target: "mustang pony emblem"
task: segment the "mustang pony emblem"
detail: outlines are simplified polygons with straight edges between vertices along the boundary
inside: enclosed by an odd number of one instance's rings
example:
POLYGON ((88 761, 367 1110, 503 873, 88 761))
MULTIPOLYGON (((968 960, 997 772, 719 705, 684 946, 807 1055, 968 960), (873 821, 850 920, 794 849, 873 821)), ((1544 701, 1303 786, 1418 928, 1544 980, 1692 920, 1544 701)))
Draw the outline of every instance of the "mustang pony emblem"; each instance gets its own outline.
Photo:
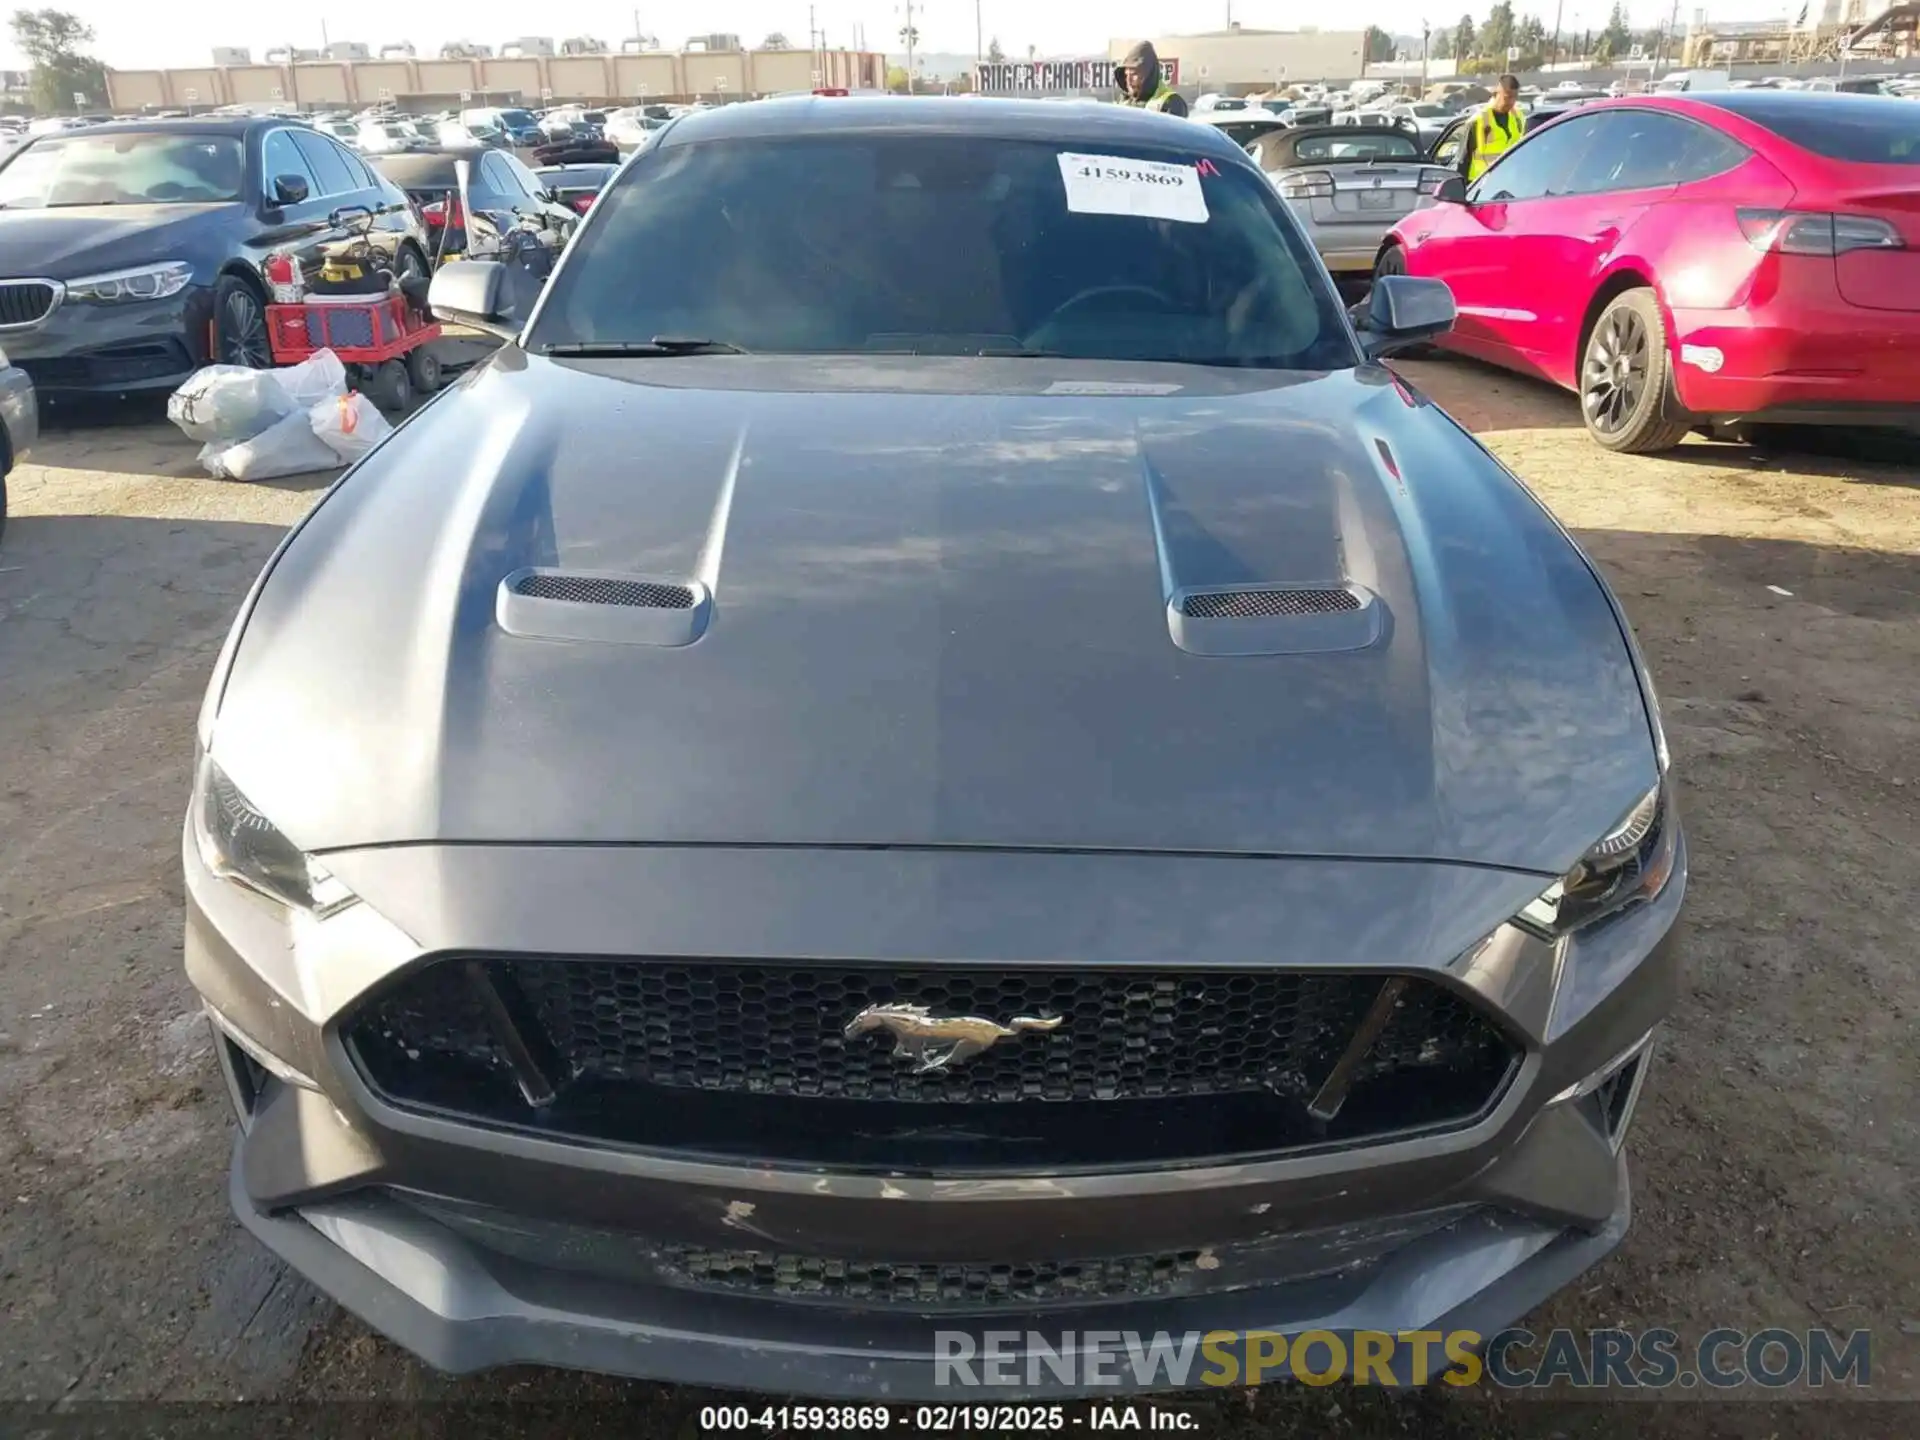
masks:
POLYGON ((846 1038, 884 1029, 894 1037, 893 1055, 911 1064, 914 1074, 939 1071, 977 1056, 1001 1040, 1014 1038, 1024 1032, 1049 1032, 1062 1025, 1064 1017, 1015 1016, 1004 1026, 985 1018, 968 1016, 934 1017, 925 1006, 903 1003, 870 1005, 845 1026, 846 1038))

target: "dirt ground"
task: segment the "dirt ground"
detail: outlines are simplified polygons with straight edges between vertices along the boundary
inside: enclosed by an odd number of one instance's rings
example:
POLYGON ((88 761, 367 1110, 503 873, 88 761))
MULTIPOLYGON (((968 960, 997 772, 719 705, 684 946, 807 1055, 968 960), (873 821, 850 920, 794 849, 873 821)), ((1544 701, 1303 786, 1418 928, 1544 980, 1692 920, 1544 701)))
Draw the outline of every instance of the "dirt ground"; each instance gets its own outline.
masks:
MULTIPOLYGON (((1552 1403, 1516 1396, 1281 1388, 1196 1401, 1197 1435, 1499 1436, 1920 1434, 1920 1116, 1912 903, 1920 874, 1920 454, 1767 453, 1695 441, 1665 459, 1611 457, 1587 441, 1568 397, 1460 361, 1404 367, 1539 493, 1605 567, 1629 610, 1662 691, 1694 853, 1691 968, 1632 1137, 1637 1219, 1623 1251, 1528 1320, 1531 1328, 1665 1325, 1693 1338, 1716 1326, 1871 1329, 1875 1403, 1826 1397, 1793 1412, 1743 1391, 1717 1404, 1692 1391, 1647 1404, 1552 1403)), ((556 1372, 516 1371, 455 1380, 433 1375, 283 1274, 229 1219, 224 1192, 230 1121, 180 960, 178 849, 195 707, 230 616, 282 530, 311 504, 327 477, 243 487, 198 477, 187 446, 150 409, 87 413, 56 425, 12 480, 13 512, 0 559, 0 1431, 106 1412, 93 1401, 434 1401, 391 1409, 227 1413, 235 1433, 266 1433, 266 1415, 376 1416, 388 1435, 564 1428, 568 1433, 691 1434, 701 1396, 556 1372)), ((210 1433, 212 1411, 173 1409, 179 1433, 210 1433)))

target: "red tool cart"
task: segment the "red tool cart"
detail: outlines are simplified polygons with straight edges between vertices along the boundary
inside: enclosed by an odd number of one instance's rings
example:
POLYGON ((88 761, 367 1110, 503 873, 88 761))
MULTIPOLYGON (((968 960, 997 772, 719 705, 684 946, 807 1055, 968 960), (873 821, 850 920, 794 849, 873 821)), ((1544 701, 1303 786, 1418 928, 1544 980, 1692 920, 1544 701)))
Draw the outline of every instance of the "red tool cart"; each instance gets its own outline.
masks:
POLYGON ((441 326, 414 308, 405 295, 396 293, 364 300, 326 299, 267 305, 267 319, 273 359, 277 366, 296 364, 323 348, 331 349, 346 367, 352 384, 382 409, 403 410, 415 394, 430 394, 441 385, 440 364, 429 343, 441 336, 441 326))

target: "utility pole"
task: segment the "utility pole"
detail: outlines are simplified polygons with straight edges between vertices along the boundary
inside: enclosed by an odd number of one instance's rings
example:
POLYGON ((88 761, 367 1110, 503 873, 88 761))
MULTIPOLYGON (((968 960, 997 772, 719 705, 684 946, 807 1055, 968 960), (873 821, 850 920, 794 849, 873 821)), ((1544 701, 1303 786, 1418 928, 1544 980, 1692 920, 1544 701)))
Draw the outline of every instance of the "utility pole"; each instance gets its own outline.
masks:
MULTIPOLYGON (((1678 13, 1680 0, 1673 0, 1671 12, 1664 44, 1659 48, 1663 51, 1672 46, 1677 32, 1678 13)), ((1650 86, 1654 77, 1651 71, 1649 78, 1650 86)))
POLYGON ((906 68, 909 94, 913 93, 915 66, 915 48, 917 37, 913 21, 913 0, 905 0, 904 7, 905 22, 901 35, 905 45, 906 57, 906 68))
POLYGON ((984 61, 982 11, 982 0, 975 0, 976 24, 976 64, 984 61))
POLYGON ((1421 24, 1422 51, 1421 56, 1422 69, 1421 74, 1421 94, 1424 99, 1428 86, 1428 64, 1430 29, 1428 21, 1423 18, 1421 24))
POLYGON ((1564 0, 1557 0, 1554 27, 1548 54, 1548 65, 1557 63, 1564 0))

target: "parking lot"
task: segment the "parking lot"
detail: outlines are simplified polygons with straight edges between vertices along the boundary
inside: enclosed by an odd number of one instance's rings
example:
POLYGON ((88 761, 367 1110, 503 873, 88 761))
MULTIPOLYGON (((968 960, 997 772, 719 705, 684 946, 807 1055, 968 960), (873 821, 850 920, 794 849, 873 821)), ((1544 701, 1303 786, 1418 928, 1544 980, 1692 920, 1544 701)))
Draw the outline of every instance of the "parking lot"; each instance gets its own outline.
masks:
MULTIPOLYGON (((1692 440, 1667 458, 1615 457, 1588 440, 1571 397, 1464 361, 1418 361, 1403 368, 1517 471, 1602 564, 1632 617, 1663 697, 1693 848, 1691 969, 1633 1134, 1636 1222, 1623 1251, 1530 1320, 1531 1328, 1665 1325, 1692 1336, 1716 1326, 1871 1329, 1874 1394, 1920 1402, 1920 1122, 1913 1099, 1920 1064, 1910 904, 1920 870, 1920 454, 1764 452, 1692 440)), ((205 479, 187 443, 149 406, 60 418, 16 475, 0 567, 0 1115, 3 1397, 64 1405, 103 1399, 361 1398, 531 1401, 566 1407, 619 1399, 626 1434, 667 1434, 689 1425, 696 1399, 598 1378, 526 1370, 451 1381, 434 1375, 286 1277, 227 1215, 228 1108, 180 959, 179 829, 201 688, 237 604, 281 534, 322 493, 327 476, 247 486, 205 479)), ((1203 1434, 1799 1434, 1768 1406, 1708 1402, 1566 1410, 1434 1393, 1405 1397, 1298 1389, 1205 1401, 1203 1434)), ((1822 1432, 1895 1433, 1897 1411, 1827 1401, 1815 1417, 1822 1432)))

